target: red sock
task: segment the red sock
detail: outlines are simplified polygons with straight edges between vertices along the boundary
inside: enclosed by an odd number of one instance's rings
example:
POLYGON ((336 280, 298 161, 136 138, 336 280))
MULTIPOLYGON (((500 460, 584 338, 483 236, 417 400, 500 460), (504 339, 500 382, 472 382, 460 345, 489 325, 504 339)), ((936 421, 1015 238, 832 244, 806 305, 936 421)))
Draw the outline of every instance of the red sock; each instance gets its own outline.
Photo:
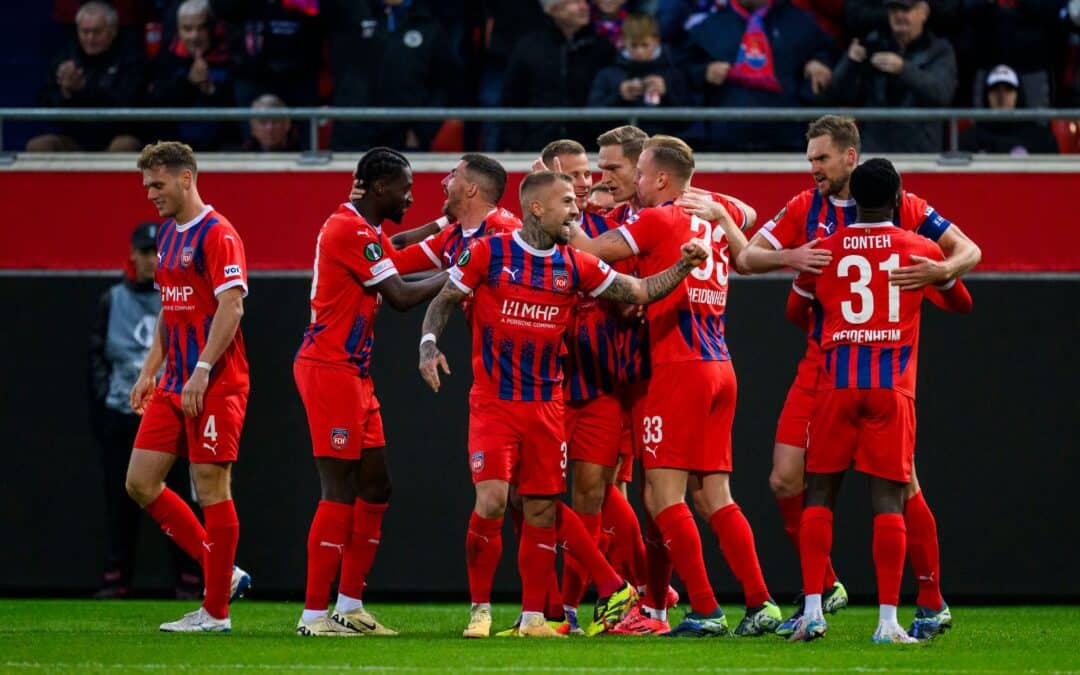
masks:
POLYGON ((509 510, 516 539, 521 537, 522 531, 522 527, 524 520, 524 514, 523 510, 515 509, 511 507, 509 510))
POLYGON ((473 511, 470 518, 466 541, 466 555, 470 593, 472 603, 490 603, 494 577, 502 552, 502 540, 501 535, 503 518, 485 519, 473 511))
POLYGON ((547 579, 554 571, 556 548, 556 531, 554 527, 545 528, 537 527, 523 522, 518 553, 518 565, 522 583, 522 611, 541 612, 545 611, 545 597, 547 593, 547 579))
POLYGON ((629 580, 636 586, 646 584, 645 563, 645 547, 636 513, 624 494, 614 485, 609 485, 606 491, 604 504, 602 512, 605 528, 614 528, 611 558, 622 561, 622 568, 628 571, 629 580))
POLYGON ((355 599, 361 599, 366 580, 371 570, 381 537, 381 523, 389 503, 373 504, 357 499, 354 506, 353 526, 351 535, 343 557, 339 588, 339 592, 355 599))
MULTIPOLYGON (((573 558, 576 562, 594 582, 600 597, 606 597, 619 590, 625 584, 601 553, 596 543, 576 513, 562 502, 558 502, 556 516, 557 537, 569 558, 573 558)), ((597 514, 596 522, 599 526, 599 518, 597 514)))
POLYGON ((305 597, 305 609, 322 611, 328 609, 330 588, 339 571, 343 554, 348 542, 353 516, 353 507, 349 504, 320 500, 310 528, 307 544, 307 577, 305 597))
POLYGON ((730 568, 743 588, 746 606, 750 608, 757 607, 765 603, 771 597, 765 582, 759 562, 751 527, 738 505, 733 503, 715 511, 709 520, 712 529, 718 540, 722 552, 730 568))
POLYGON ((646 537, 645 541, 647 590, 646 605, 655 609, 666 609, 667 591, 671 581, 673 566, 667 549, 664 545, 664 539, 663 535, 652 518, 646 515, 646 537))
MULTIPOLYGON (((562 606, 577 607, 581 602, 589 579, 585 570, 570 555, 564 561, 562 580, 562 606)), ((601 514, 592 514, 576 513, 588 535, 600 551, 601 514)))
POLYGON ((205 568, 204 556, 206 551, 203 545, 207 538, 206 532, 191 508, 178 494, 166 487, 156 499, 145 506, 144 510, 156 521, 164 533, 176 543, 181 549, 205 568))
MULTIPOLYGON (((803 508, 804 492, 797 495, 789 497, 775 497, 780 509, 785 531, 798 553, 799 549, 799 527, 803 508)), ((835 584, 837 577, 831 563, 831 557, 827 561, 823 588, 828 589, 835 584)))
POLYGON ((562 594, 560 589, 558 572, 556 564, 552 564, 547 576, 547 590, 545 596, 545 609, 544 614, 547 619, 555 621, 560 621, 564 620, 565 616, 562 604, 562 594))
POLYGON ((944 604, 940 589, 940 557, 936 521, 925 500, 921 490, 906 502, 904 516, 908 543, 907 552, 918 583, 918 595, 917 604, 932 610, 939 611, 943 608, 944 604))
POLYGON ((874 517, 873 526, 873 555, 878 587, 879 604, 898 606, 905 557, 906 541, 906 528, 902 514, 879 514, 874 517))
MULTIPOLYGON (((655 520, 676 571, 686 586, 692 610, 706 616, 711 615, 718 607, 704 564, 700 537, 693 516, 685 503, 681 502, 667 508, 655 516, 655 520)), ((666 593, 666 587, 662 590, 657 588, 654 594, 666 593)))
POLYGON ((220 619, 228 618, 232 575, 239 533, 239 526, 233 499, 204 507, 207 537, 206 546, 208 550, 204 567, 206 591, 203 606, 211 616, 220 619))
POLYGON ((824 506, 812 506, 804 509, 801 519, 800 530, 800 558, 802 571, 804 592, 809 595, 822 594, 823 588, 824 570, 831 552, 833 533, 833 512, 824 506))

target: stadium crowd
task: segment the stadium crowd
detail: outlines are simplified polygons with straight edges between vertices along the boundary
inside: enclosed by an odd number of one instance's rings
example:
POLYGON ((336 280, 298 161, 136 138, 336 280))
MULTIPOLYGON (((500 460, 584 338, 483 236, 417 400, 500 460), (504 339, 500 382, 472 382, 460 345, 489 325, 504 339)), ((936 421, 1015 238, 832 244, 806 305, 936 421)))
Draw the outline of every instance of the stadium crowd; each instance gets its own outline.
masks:
MULTIPOLYGON (((895 108, 966 106, 999 108, 1080 106, 1080 3, 1059 0, 340 0, 53 0, 54 42, 62 42, 43 73, 38 104, 53 107, 375 106, 380 107, 499 106, 528 107, 575 106, 856 107, 895 108)), ((122 123, 64 123, 29 140, 26 151, 132 151, 157 138, 178 138, 200 151, 300 151, 303 125, 251 120, 250 124, 215 122, 122 123)), ((381 124, 336 122, 322 135, 325 148, 357 151, 379 145, 408 150, 533 150, 556 136, 588 141, 603 129, 584 123, 461 124, 405 121, 381 124)), ((804 141, 799 123, 663 123, 644 126, 649 133, 677 133, 704 151, 799 151, 804 141)), ((998 152, 1057 152, 1054 137, 1045 123, 975 124, 963 138, 964 150, 998 152)), ((943 122, 865 124, 864 147, 872 152, 937 152, 946 148, 943 122)))

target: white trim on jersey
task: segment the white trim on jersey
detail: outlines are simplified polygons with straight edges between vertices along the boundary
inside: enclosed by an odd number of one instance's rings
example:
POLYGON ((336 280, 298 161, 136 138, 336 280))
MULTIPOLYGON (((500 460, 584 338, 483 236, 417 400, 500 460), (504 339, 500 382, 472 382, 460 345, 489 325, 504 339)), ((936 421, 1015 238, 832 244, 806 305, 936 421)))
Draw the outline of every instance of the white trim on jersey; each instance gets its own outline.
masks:
POLYGON ((372 267, 373 277, 362 284, 365 287, 371 287, 381 282, 390 277, 399 274, 392 261, 386 259, 383 263, 391 263, 385 266, 380 269, 380 264, 377 264, 372 267))
POLYGON ((840 199, 830 195, 828 199, 834 205, 840 207, 846 207, 855 206, 856 202, 854 198, 845 199, 840 199))
POLYGON ((182 225, 176 224, 176 232, 184 232, 202 221, 213 209, 212 205, 206 205, 204 208, 193 220, 186 222, 182 225))
POLYGON ((776 226, 776 222, 770 219, 758 232, 772 245, 775 250, 781 250, 783 247, 777 238, 771 233, 771 229, 776 226))
POLYGON ((801 296, 808 299, 813 300, 815 299, 815 295, 801 288, 794 282, 792 285, 792 290, 801 296))
POLYGON ((457 267, 453 267, 449 273, 449 279, 463 292, 468 294, 473 292, 473 289, 466 285, 462 282, 463 272, 457 267))
POLYGON ((555 254, 555 246, 543 250, 535 248, 523 240, 520 234, 520 230, 515 230, 512 234, 512 236, 517 243, 530 254, 542 257, 549 257, 555 254))
POLYGON ((934 288, 938 290, 945 291, 950 290, 955 284, 958 278, 953 278, 948 281, 944 284, 940 285, 935 285, 934 288))
POLYGON ((604 281, 597 287, 590 292, 591 297, 597 297, 603 293, 613 282, 618 274, 614 270, 610 270, 604 281))
POLYGON ((618 229, 619 232, 623 237, 635 255, 639 255, 640 251, 635 239, 630 233, 626 225, 620 225, 618 229))
MULTIPOLYGON (((428 258, 437 268, 442 269, 443 267, 443 263, 434 253, 426 243, 427 239, 419 243, 421 250, 425 253, 428 258)), ((434 235, 428 238, 433 238, 434 235)))
POLYGON ((880 221, 882 222, 867 223, 857 222, 851 225, 852 228, 857 227, 865 227, 869 228, 880 227, 896 227, 894 223, 890 221, 880 221))
POLYGON ((234 280, 227 281, 214 289, 214 293, 215 297, 219 296, 224 291, 234 287, 241 286, 243 289, 242 297, 247 297, 248 293, 248 289, 247 285, 243 279, 232 279, 234 280))

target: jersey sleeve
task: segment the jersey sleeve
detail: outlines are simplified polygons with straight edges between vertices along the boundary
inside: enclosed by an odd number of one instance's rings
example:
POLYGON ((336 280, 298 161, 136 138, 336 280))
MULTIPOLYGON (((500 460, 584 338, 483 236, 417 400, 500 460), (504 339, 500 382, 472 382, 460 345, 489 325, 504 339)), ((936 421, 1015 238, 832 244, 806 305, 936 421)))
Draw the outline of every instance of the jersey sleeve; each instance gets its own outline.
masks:
POLYGON ((805 221, 806 217, 806 200, 804 195, 800 194, 793 198, 771 219, 762 226, 759 232, 776 250, 795 248, 805 243, 806 235, 805 221))
POLYGON ((239 235, 232 227, 219 223, 209 230, 203 243, 203 253, 207 271, 216 297, 229 288, 240 287, 245 298, 248 294, 247 269, 244 247, 239 235))
POLYGON ((415 244, 406 247, 395 254, 395 261, 399 274, 403 275, 432 270, 438 270, 444 268, 439 253, 442 249, 443 233, 439 233, 415 244))
POLYGON ((488 270, 490 258, 490 243, 487 237, 473 241, 460 255, 454 266, 449 273, 450 279, 460 290, 466 293, 470 293, 485 282, 488 276, 488 270))
POLYGON ((748 224, 748 215, 744 208, 735 202, 728 199, 722 195, 715 193, 711 193, 711 196, 714 201, 723 205, 736 226, 741 230, 745 230, 748 224))
POLYGON ((349 223, 332 229, 327 232, 323 242, 325 252, 343 264, 349 271, 365 287, 373 286, 398 273, 393 256, 385 249, 381 238, 370 228, 355 229, 354 224, 349 223))
POLYGON ((905 193, 902 206, 901 227, 912 231, 932 241, 936 242, 953 223, 942 216, 925 200, 911 193, 905 193))
POLYGON ((579 286, 580 290, 596 297, 603 293, 613 282, 617 274, 610 266, 595 256, 579 250, 575 255, 579 278, 579 286))
POLYGON ((652 208, 641 211, 639 216, 634 222, 621 225, 618 229, 635 255, 649 252, 662 242, 669 230, 666 215, 669 210, 660 208, 652 208))

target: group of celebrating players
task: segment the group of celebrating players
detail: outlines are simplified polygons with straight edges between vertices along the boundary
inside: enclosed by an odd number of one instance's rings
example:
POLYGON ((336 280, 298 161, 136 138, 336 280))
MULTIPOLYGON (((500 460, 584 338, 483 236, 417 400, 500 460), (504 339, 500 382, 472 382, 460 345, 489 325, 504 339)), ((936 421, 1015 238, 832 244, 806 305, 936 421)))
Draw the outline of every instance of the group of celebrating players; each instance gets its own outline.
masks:
MULTIPOLYGON (((387 219, 399 224, 413 200, 410 162, 398 151, 374 147, 358 161, 349 198, 323 224, 316 242, 309 320, 294 362, 294 376, 308 419, 322 493, 309 531, 305 606, 295 631, 306 636, 393 635, 361 601, 391 493, 380 407, 370 375, 376 313, 384 301, 401 312, 429 300, 419 343, 419 374, 436 393, 449 366, 437 343, 455 306, 462 306, 473 334, 467 463, 476 491, 465 542, 471 607, 465 638, 490 636, 492 580, 502 553, 503 517, 509 508, 517 539, 523 610, 513 627, 497 635, 552 638, 601 633, 707 638, 730 633, 705 569, 700 534, 687 502, 708 522, 745 596, 746 615, 732 632, 739 637, 774 633, 799 641, 825 635, 824 615, 845 607, 849 599, 830 562, 833 505, 847 468, 869 474, 880 617, 873 641, 893 643, 930 639, 953 624, 941 594, 936 526, 914 473, 914 399, 920 307, 923 297, 950 311, 970 311, 971 298, 959 278, 979 262, 979 248, 920 198, 902 190, 897 170, 884 158, 858 164, 859 132, 851 119, 826 115, 809 125, 807 155, 816 186, 796 196, 748 242, 757 212, 737 198, 692 187, 694 153, 682 140, 622 125, 599 136, 599 169, 617 205, 605 213, 589 204, 592 175, 586 149, 574 140, 549 143, 519 187, 521 219, 501 206, 507 173, 492 157, 466 153, 442 182, 447 196, 440 219, 390 238, 380 228, 387 219), (788 534, 800 554, 804 594, 795 613, 785 621, 763 578, 750 525, 731 495, 732 433, 737 385, 723 331, 730 268, 746 275, 789 267, 799 272, 788 300, 787 318, 808 333, 808 346, 780 415, 770 481, 788 534), (915 620, 907 631, 897 621, 904 558, 911 562, 919 587, 915 620), (643 470, 644 531, 625 494, 636 462, 643 470), (690 611, 672 628, 666 613, 680 598, 669 582, 674 571, 685 585, 690 611), (598 595, 591 622, 578 621, 578 608, 590 583, 598 595), (561 500, 571 470, 571 506, 561 500), (562 579, 555 572, 558 552, 565 554, 562 579), (328 609, 334 579, 339 579, 335 607, 328 609), (402 277, 434 270, 419 282, 402 277)), ((229 487, 248 395, 248 372, 240 326, 248 270, 239 233, 198 195, 194 154, 180 142, 147 145, 138 161, 149 198, 167 220, 159 230, 156 278, 164 302, 151 352, 130 397, 143 418, 129 465, 128 491, 174 541, 204 565, 207 595, 202 606, 161 631, 230 631, 229 605, 252 581, 234 562, 239 529, 229 487), (189 459, 206 526, 163 481, 178 455, 189 459)))

